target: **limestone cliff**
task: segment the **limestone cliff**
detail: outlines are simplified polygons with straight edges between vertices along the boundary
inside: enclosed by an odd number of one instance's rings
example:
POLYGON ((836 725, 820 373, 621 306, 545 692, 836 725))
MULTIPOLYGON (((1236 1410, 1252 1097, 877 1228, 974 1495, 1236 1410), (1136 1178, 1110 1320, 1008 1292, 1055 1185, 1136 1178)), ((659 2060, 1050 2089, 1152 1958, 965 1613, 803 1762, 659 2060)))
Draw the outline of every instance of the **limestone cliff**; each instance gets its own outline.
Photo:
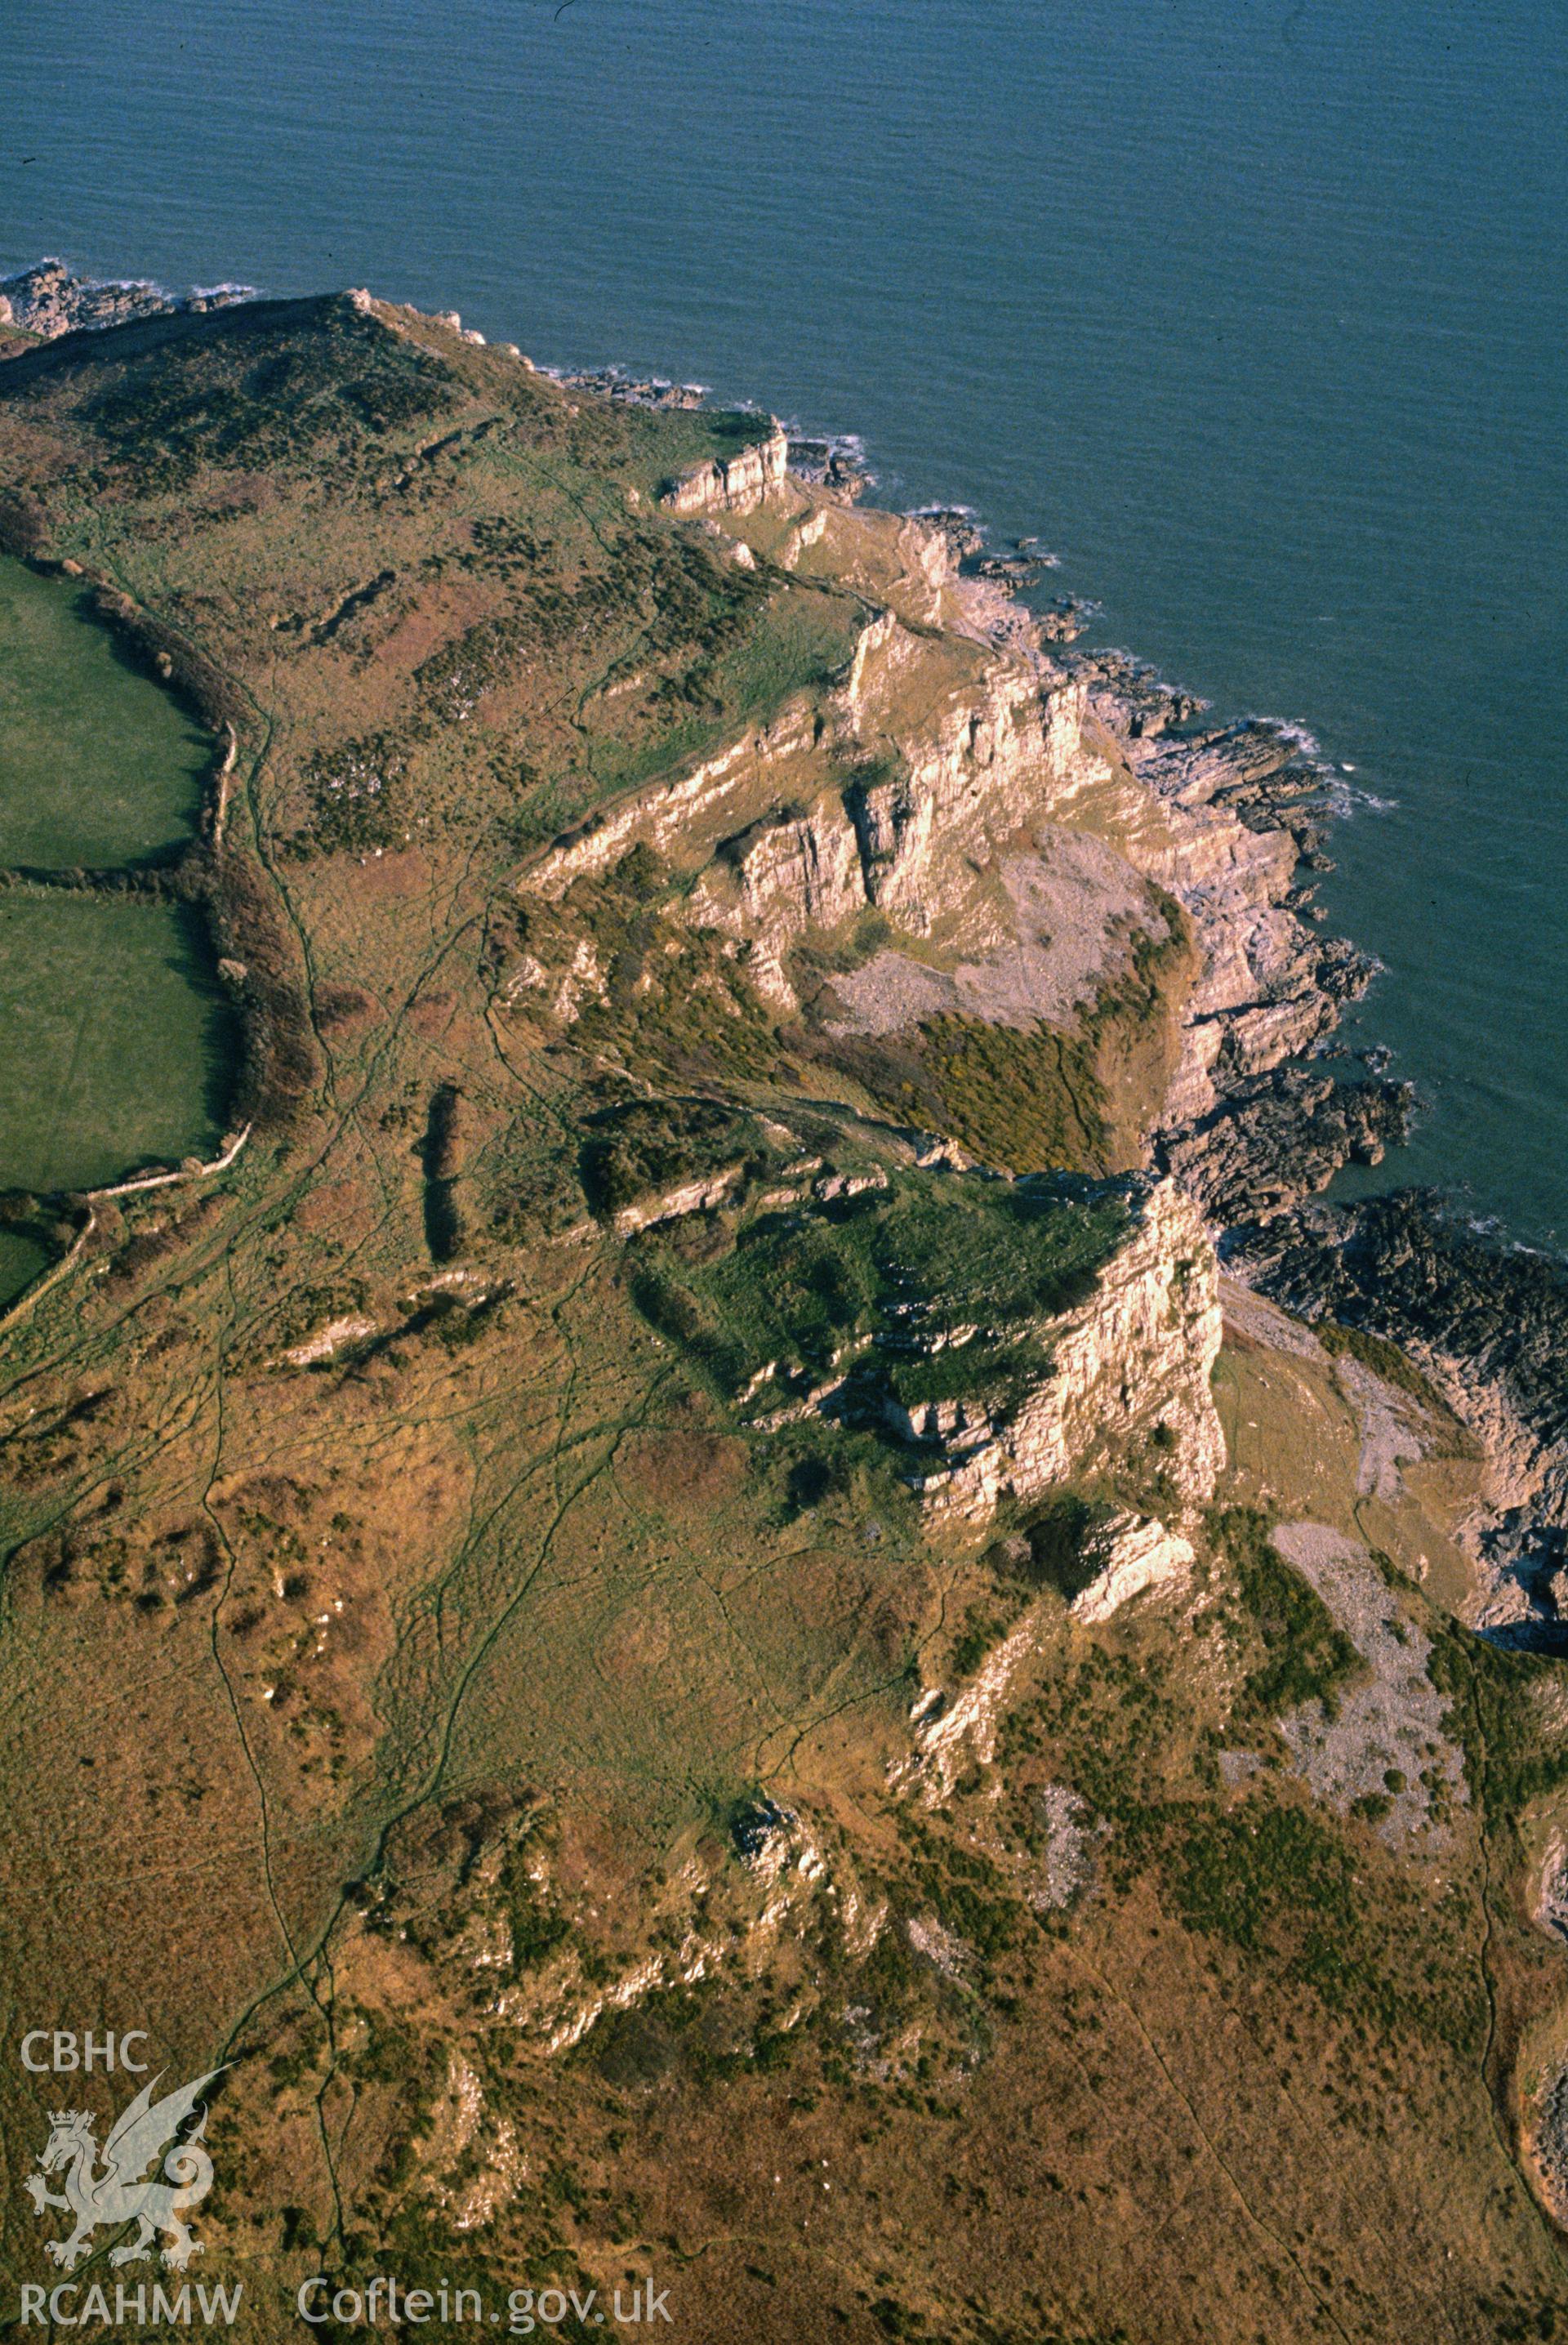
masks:
MULTIPOLYGON (((992 580, 964 576, 951 536, 936 523, 845 506, 787 474, 782 433, 688 475, 667 493, 672 511, 696 517, 724 509, 744 553, 775 575, 850 585, 866 611, 850 657, 825 691, 800 695, 686 769, 624 799, 539 858, 523 885, 554 898, 642 841, 682 874, 680 918, 733 940, 753 985, 782 1013, 805 1007, 841 1060, 875 1091, 878 1067, 924 1052, 932 1019, 1059 1039, 1078 1054, 1062 1113, 1098 1142, 1063 1156, 1053 1121, 995 1134, 992 1159, 1016 1170, 1061 1161, 1107 1171, 1158 1159, 1220 1221, 1273 1212, 1321 1187, 1351 1155, 1374 1161, 1403 1131, 1410 1098, 1401 1085, 1306 1073, 1301 1067, 1373 972, 1368 958, 1320 931, 1302 872, 1321 866, 1322 776, 1290 735, 1270 725, 1195 726, 1196 705, 1118 655, 1047 654, 1023 609, 992 580), (829 982, 798 950, 825 939, 853 940, 868 912, 881 924, 871 957, 851 941, 829 982)), ((984 1124, 963 1129, 966 1143, 986 1153, 984 1124)))
POLYGON ((1070 781, 1080 749, 1081 688, 1068 683, 1045 683, 1023 658, 924 643, 889 613, 872 621, 862 634, 849 674, 828 710, 821 748, 828 777, 808 798, 773 805, 721 842, 691 897, 691 915, 746 939, 761 982, 778 997, 794 999, 784 970, 791 944, 811 928, 833 929, 874 907, 909 936, 961 943, 982 954, 1010 942, 1013 923, 993 874, 996 856, 1070 781))
POLYGON ((784 478, 788 461, 788 441, 783 431, 775 425, 766 436, 748 444, 729 457, 719 456, 669 482, 659 501, 671 513, 684 518, 714 512, 743 513, 758 506, 784 478))
POLYGON ((1192 1507, 1209 1497, 1225 1461, 1225 1446, 1209 1383, 1222 1341, 1216 1259, 1196 1207, 1169 1182, 1155 1184, 1140 1200, 1130 1236, 1099 1272, 1091 1297, 1050 1329, 1050 1371, 1007 1416, 956 1412, 946 1425, 932 1423, 930 1412, 905 1412, 910 1438, 938 1438, 943 1462, 923 1477, 923 1496, 936 1513, 984 1518, 1005 1495, 1025 1502, 1133 1448, 1151 1444, 1179 1500, 1192 1507))

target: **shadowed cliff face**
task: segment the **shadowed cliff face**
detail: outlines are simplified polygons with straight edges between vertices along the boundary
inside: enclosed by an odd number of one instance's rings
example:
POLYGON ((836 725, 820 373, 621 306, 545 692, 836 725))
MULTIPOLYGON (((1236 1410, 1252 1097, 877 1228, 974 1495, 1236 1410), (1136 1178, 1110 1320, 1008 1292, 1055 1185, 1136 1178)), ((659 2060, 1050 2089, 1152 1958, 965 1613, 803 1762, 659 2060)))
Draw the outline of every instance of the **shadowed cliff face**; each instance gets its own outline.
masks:
MULTIPOLYGON (((1321 1329, 1219 1278, 1207 1215, 1268 1215, 1282 1294, 1318 1304, 1286 1205, 1393 1130, 1399 1101, 1300 1062, 1367 975, 1300 888, 1324 820, 1314 777, 1270 727, 1220 728, 1128 663, 1056 652, 958 533, 857 503, 842 472, 790 473, 767 421, 550 377, 437 320, 357 296, 141 317, 0 363, 6 528, 35 562, 73 562, 232 714, 234 752, 195 888, 242 979, 264 1122, 224 1168, 106 1204, 5 1342, 0 1393, 9 1879, 0 1929, 15 2006, 46 2028, 114 2011, 214 2092, 207 2267, 244 2273, 258 2339, 292 2335, 298 2281, 603 2287, 668 2259, 685 2336, 1138 2340, 1546 2335, 1568 2305, 1548 2200, 1567 2018, 1559 1950, 1510 1889, 1567 1829, 1568 1707, 1556 1662, 1493 1651, 1458 1629, 1489 1472, 1440 1360, 1358 1333, 1380 1278, 1347 1244, 1321 1329)), ((0 2070, 0 2128, 25 2165, 46 2127, 46 2082, 0 2070)), ((24 2208, 5 2248, 25 2278, 40 2254, 24 2208)), ((74 1236, 18 1199, 14 1227, 74 1236)))

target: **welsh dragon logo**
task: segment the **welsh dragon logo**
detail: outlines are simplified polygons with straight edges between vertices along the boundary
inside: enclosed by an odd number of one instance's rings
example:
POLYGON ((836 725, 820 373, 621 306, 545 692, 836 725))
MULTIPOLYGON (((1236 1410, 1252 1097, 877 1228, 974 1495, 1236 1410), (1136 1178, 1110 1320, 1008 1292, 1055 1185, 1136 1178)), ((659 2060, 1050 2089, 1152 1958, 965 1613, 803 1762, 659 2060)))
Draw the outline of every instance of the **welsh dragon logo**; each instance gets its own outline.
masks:
POLYGON ((67 2237, 45 2242, 46 2255, 69 2271, 86 2252, 96 2227, 136 2222, 137 2234, 110 2251, 109 2261, 117 2266, 147 2259, 157 2233, 169 2235, 161 2258, 167 2267, 182 2271, 203 2248, 184 2219, 210 2189, 214 2169, 204 2142, 207 2109, 182 2140, 176 2137, 221 2069, 210 2072, 153 2103, 152 2095, 161 2078, 154 2077, 117 2117, 101 2148, 94 2137, 94 2115, 79 2110, 51 2112, 51 2132, 37 2162, 39 2170, 25 2178, 37 2215, 55 2208, 73 2215, 76 2226, 67 2237), (50 2192, 46 2178, 64 2172, 64 2194, 50 2192), (146 2171, 164 2152, 160 2175, 146 2171))

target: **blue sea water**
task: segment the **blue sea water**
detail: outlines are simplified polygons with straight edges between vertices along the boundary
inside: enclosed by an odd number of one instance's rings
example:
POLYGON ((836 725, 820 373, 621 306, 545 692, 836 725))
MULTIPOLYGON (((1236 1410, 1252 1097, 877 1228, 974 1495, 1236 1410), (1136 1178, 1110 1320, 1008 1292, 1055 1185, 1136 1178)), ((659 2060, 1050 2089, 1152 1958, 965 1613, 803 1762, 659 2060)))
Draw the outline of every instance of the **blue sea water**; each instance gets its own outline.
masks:
POLYGON ((1568 623, 1563 584, 1568 523, 1568 11, 1554 0, 34 0, 5 12, 0 269, 56 251, 95 273, 150 273, 175 286, 241 278, 279 292, 354 284, 444 309, 548 361, 626 360, 865 439, 886 495, 970 502, 999 534, 1035 531, 1064 556, 1060 584, 1104 604, 1100 637, 1134 647, 1223 708, 1301 720, 1361 794, 1336 838, 1331 915, 1385 960, 1360 1038, 1389 1040, 1428 1107, 1400 1177, 1442 1180, 1531 1242, 1568 1244, 1568 623))

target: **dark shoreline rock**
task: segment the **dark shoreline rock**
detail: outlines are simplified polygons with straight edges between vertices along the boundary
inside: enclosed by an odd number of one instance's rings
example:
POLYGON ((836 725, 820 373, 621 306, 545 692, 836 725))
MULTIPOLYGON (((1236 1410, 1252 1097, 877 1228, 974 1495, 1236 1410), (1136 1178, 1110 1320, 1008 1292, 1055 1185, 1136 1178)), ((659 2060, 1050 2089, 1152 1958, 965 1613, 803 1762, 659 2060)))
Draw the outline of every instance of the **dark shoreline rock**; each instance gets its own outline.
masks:
POLYGON ((588 391, 622 404, 640 406, 655 411, 691 411, 704 407, 707 397, 704 386, 695 383, 677 383, 658 376, 639 376, 614 365, 561 374, 560 379, 566 387, 588 391))
POLYGON ((985 533, 969 507, 929 505, 914 509, 909 516, 941 538, 955 570, 982 555, 986 543, 985 533))
POLYGON ((1376 1163, 1407 1135, 1415 1099, 1410 1084, 1384 1080, 1382 1064, 1354 1079, 1324 1068, 1320 1057, 1349 1003, 1366 992, 1379 964, 1348 939, 1320 934, 1321 913, 1300 877, 1329 867, 1321 848, 1330 813, 1327 775, 1301 734, 1255 716, 1220 725, 1204 721, 1207 704, 1168 685, 1155 671, 1124 653, 1097 651, 1061 662, 1087 685, 1090 709, 1136 778, 1168 807, 1178 838, 1167 883, 1185 909, 1206 965, 1185 1011, 1185 1047, 1155 1142, 1157 1157, 1219 1225, 1268 1219, 1320 1193, 1347 1162, 1376 1163))
POLYGON ((1374 1165, 1407 1138, 1415 1103, 1413 1085, 1380 1078, 1348 1080, 1313 1067, 1287 1066, 1241 1083, 1208 1116, 1164 1139, 1158 1153, 1164 1165, 1214 1221, 1228 1226, 1287 1212, 1321 1193, 1347 1162, 1374 1165))
POLYGON ((47 340, 76 331, 98 331, 147 317, 226 308, 254 298, 255 288, 225 285, 175 297, 149 279, 94 280, 77 276, 59 259, 48 258, 0 282, 0 324, 47 340))
POLYGON ((857 441, 851 438, 792 434, 789 439, 789 469, 794 475, 808 483, 820 486, 844 502, 855 502, 874 481, 857 441))
POLYGON ((1482 1582, 1474 1624, 1499 1641, 1568 1650, 1568 1264, 1497 1243, 1436 1193, 1402 1191, 1344 1206, 1310 1203, 1348 1163, 1375 1164, 1406 1140, 1416 1102, 1412 1085, 1389 1078, 1386 1051, 1364 1050, 1355 1074, 1322 1058, 1347 1004, 1366 991, 1379 964, 1347 939, 1320 935, 1301 877, 1329 866, 1322 846, 1333 812, 1330 776, 1303 736, 1259 718, 1218 726, 1199 703, 1127 655, 1098 652, 1062 662, 1088 681, 1091 708, 1137 777, 1192 827, 1178 854, 1191 871, 1171 876, 1207 963, 1187 1011, 1185 1058, 1171 1091, 1167 1128, 1155 1135, 1156 1159, 1203 1208, 1232 1271, 1302 1317, 1330 1317, 1395 1343, 1418 1364, 1481 1445, 1488 1462, 1488 1497, 1465 1537, 1482 1582), (1206 858, 1205 827, 1219 815, 1258 839, 1257 858, 1206 858))

